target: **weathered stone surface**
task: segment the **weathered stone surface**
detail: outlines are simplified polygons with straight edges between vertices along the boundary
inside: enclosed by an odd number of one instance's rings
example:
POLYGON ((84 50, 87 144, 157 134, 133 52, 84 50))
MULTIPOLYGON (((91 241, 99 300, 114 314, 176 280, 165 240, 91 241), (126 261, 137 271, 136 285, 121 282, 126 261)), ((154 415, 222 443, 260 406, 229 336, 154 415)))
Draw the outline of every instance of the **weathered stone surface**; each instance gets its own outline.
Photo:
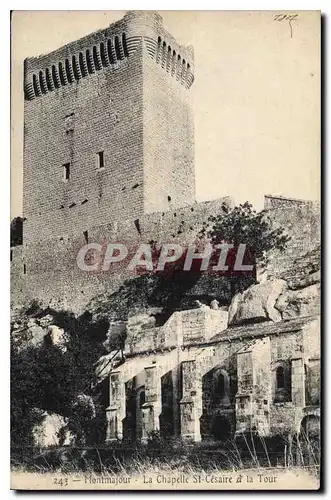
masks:
POLYGON ((36 446, 44 447, 48 447, 58 445, 65 445, 70 444, 73 438, 67 427, 68 422, 63 416, 56 414, 50 414, 45 411, 43 421, 34 427, 32 433, 33 433, 34 441, 36 446))
POLYGON ((275 307, 276 301, 282 292, 286 288, 286 284, 284 280, 270 280, 250 287, 245 291, 234 296, 229 309, 229 316, 228 325, 237 325, 249 322, 265 320, 280 321, 281 317, 280 312, 275 307))
POLYGON ((47 338, 52 346, 55 346, 59 348, 62 352, 66 352, 67 348, 66 346, 67 340, 66 334, 65 333, 63 329, 55 325, 51 325, 48 327, 47 334, 47 338))
POLYGON ((300 277, 295 277, 291 278, 287 281, 289 289, 294 290, 304 288, 310 286, 314 284, 320 283, 321 279, 321 275, 320 270, 311 274, 300 277))
POLYGON ((132 333, 136 333, 138 331, 146 329, 152 328, 155 326, 156 322, 155 317, 150 315, 146 313, 142 313, 128 318, 127 327, 127 331, 129 335, 132 331, 132 333))
POLYGON ((275 305, 276 309, 281 313, 283 319, 288 319, 301 316, 308 316, 318 314, 320 313, 320 284, 314 284, 303 289, 297 290, 289 290, 280 295, 275 305))

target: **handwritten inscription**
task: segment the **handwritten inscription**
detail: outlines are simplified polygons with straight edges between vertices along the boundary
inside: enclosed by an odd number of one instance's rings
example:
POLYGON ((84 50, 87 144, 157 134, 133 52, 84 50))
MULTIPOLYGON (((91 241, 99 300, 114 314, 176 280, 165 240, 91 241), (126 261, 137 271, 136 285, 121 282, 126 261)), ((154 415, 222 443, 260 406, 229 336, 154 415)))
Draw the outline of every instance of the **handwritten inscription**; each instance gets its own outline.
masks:
POLYGON ((274 16, 274 20, 279 22, 286 21, 292 21, 296 19, 298 19, 298 14, 278 14, 274 16))
POLYGON ((289 25, 290 29, 290 35, 292 39, 293 35, 292 21, 297 20, 298 20, 299 16, 298 14, 291 14, 279 13, 281 14, 276 14, 274 17, 274 21, 281 22, 287 21, 289 25))

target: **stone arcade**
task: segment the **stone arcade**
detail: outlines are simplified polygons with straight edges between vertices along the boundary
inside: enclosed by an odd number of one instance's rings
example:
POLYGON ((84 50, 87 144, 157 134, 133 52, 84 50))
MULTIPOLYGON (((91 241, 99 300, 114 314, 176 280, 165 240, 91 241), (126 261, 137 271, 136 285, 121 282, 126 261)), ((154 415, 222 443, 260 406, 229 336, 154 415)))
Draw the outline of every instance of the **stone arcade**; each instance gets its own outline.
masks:
POLYGON ((279 433, 294 435, 313 424, 319 416, 319 373, 320 369, 319 320, 318 316, 291 319, 275 323, 271 321, 227 328, 223 312, 204 307, 187 311, 175 312, 162 327, 142 330, 125 343, 125 362, 119 361, 108 374, 103 369, 105 359, 99 368, 103 378, 109 377, 109 406, 106 411, 108 423, 106 440, 111 441, 128 437, 144 441, 156 431, 168 439, 181 437, 186 442, 195 442, 205 438, 223 440, 241 433, 253 431, 264 437, 279 433))

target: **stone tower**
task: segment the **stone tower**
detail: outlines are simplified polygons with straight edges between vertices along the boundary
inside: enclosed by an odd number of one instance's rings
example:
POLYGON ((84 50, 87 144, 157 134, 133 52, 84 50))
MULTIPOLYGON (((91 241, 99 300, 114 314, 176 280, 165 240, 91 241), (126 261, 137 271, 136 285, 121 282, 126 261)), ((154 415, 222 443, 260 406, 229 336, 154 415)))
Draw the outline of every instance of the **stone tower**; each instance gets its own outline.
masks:
POLYGON ((108 27, 69 44, 49 54, 26 60, 24 70, 25 112, 24 145, 24 244, 61 235, 70 234, 112 222, 135 219, 144 214, 192 204, 195 198, 194 153, 194 130, 189 90, 193 82, 193 48, 180 46, 163 27, 162 19, 156 12, 128 12, 124 18, 108 27))

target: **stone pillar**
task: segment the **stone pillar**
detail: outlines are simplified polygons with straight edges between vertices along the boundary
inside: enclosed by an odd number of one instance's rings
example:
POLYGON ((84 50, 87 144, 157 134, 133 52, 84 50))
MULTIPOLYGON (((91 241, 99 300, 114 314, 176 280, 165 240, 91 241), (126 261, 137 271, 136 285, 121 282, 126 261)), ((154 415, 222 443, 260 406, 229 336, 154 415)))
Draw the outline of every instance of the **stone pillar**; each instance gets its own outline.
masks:
POLYGON ((303 408, 305 405, 305 376, 304 361, 302 357, 302 353, 300 351, 296 356, 292 358, 291 370, 292 398, 293 405, 296 407, 303 408))
POLYGON ((180 388, 179 384, 180 378, 180 366, 176 365, 172 370, 173 397, 173 410, 174 432, 174 437, 179 439, 180 435, 180 388))
POLYGON ((181 430, 181 437, 183 441, 196 442, 201 441, 200 426, 200 418, 202 414, 202 384, 200 371, 198 367, 197 361, 193 360, 182 362, 182 398, 180 402, 181 430))
POLYGON ((126 407, 126 401, 125 384, 123 381, 123 374, 120 372, 111 372, 109 378, 109 406, 106 410, 107 423, 106 442, 121 440, 123 437, 123 421, 125 417, 126 407))
POLYGON ((159 418, 162 410, 161 391, 161 379, 157 365, 153 365, 145 368, 145 402, 142 407, 142 442, 146 442, 150 434, 153 432, 159 431, 160 427, 159 418))

